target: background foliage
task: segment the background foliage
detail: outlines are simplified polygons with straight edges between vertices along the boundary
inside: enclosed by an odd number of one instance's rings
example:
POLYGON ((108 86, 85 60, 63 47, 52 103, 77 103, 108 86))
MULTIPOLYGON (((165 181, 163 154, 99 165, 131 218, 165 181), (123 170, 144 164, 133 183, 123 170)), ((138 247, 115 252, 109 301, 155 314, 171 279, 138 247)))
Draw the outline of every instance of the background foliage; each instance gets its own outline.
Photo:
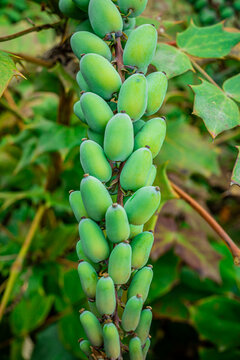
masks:
MULTIPOLYGON (((160 114, 167 117, 167 137, 163 148, 156 160, 159 166, 157 181, 162 189, 164 202, 156 227, 156 239, 151 258, 154 266, 154 278, 148 301, 153 308, 152 343, 149 359, 169 359, 234 360, 240 358, 240 269, 234 265, 230 251, 200 216, 185 201, 176 198, 166 175, 175 183, 181 186, 205 208, 209 210, 235 241, 239 242, 240 224, 239 206, 240 188, 236 184, 240 185, 240 161, 237 157, 240 148, 239 111, 240 92, 239 83, 240 36, 237 12, 232 2, 225 2, 225 7, 232 7, 234 13, 221 24, 220 7, 213 7, 214 1, 206 1, 202 9, 216 11, 216 17, 207 23, 202 20, 202 10, 195 13, 190 1, 152 0, 138 23, 154 23, 159 33, 159 44, 152 66, 167 73, 169 79, 169 90, 160 114)), ((0 327, 0 343, 1 359, 20 360, 24 359, 67 360, 82 358, 77 341, 84 334, 79 322, 78 309, 86 305, 76 270, 77 259, 74 248, 78 238, 76 225, 68 203, 68 190, 77 189, 83 173, 79 161, 79 145, 86 132, 86 127, 72 112, 72 106, 80 94, 74 79, 79 66, 70 49, 69 38, 78 22, 68 21, 59 13, 56 0, 23 1, 5 0, 0 3, 1 42, 0 47, 0 169, 0 276, 1 280, 0 291, 2 296, 11 280, 12 288, 0 327), (12 40, 3 37, 42 24, 53 24, 12 40)))

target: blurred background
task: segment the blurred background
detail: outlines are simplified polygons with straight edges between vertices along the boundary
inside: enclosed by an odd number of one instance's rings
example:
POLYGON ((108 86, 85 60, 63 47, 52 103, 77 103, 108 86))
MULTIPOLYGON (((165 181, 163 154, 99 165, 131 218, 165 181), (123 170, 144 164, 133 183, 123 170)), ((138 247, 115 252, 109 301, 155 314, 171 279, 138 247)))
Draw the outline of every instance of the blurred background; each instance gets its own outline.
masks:
MULTIPOLYGON (((66 360, 83 359, 77 340, 84 335, 79 322, 78 310, 86 305, 76 269, 77 261, 75 246, 78 239, 77 224, 68 203, 68 190, 77 190, 83 173, 79 160, 79 145, 86 132, 86 126, 72 112, 73 103, 78 99, 80 91, 74 77, 78 69, 78 62, 70 50, 69 37, 80 21, 68 20, 58 12, 57 1, 0 0, 0 17, 1 37, 16 33, 37 25, 52 24, 43 29, 6 41, 0 40, 0 53, 3 60, 5 51, 13 53, 15 75, 0 100, 0 295, 5 305, 0 324, 0 360, 66 360)), ((181 73, 171 73, 168 92, 164 104, 159 113, 167 118, 167 136, 164 146, 156 160, 160 169, 157 180, 165 189, 163 206, 156 226, 156 238, 151 257, 154 268, 154 277, 148 300, 153 309, 154 319, 151 330, 152 344, 148 359, 231 360, 240 360, 240 268, 235 266, 230 251, 209 226, 184 200, 177 199, 171 189, 165 171, 167 165, 167 176, 211 213, 236 243, 240 244, 240 188, 236 185, 230 187, 232 169, 237 157, 236 146, 240 140, 240 127, 222 133, 213 141, 200 117, 193 115, 194 95, 188 84, 198 85, 202 76, 198 70, 192 71, 189 65, 181 73)), ((234 32, 239 31, 240 21, 239 13, 240 1, 212 0, 149 0, 148 6, 138 23, 153 22, 158 29, 160 41, 174 43, 177 33, 184 31, 192 20, 199 26, 212 25, 224 20, 224 26, 234 32)), ((240 46, 236 45, 226 58, 201 60, 199 63, 220 87, 226 79, 239 73, 240 46)), ((174 68, 174 61, 170 53, 165 62, 174 68)), ((5 74, 4 62, 0 63, 0 73, 5 74)))

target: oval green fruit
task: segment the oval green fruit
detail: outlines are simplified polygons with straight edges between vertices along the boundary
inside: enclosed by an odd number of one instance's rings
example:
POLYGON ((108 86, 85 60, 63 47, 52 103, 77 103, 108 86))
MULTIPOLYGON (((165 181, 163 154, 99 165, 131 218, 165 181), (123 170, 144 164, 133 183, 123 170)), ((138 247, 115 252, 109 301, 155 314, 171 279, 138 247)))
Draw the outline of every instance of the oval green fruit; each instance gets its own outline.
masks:
POLYGON ((131 273, 131 258, 132 254, 131 251, 131 247, 128 243, 122 242, 124 243, 120 243, 114 247, 110 255, 109 260, 108 268, 108 272, 110 276, 113 280, 115 284, 123 284, 127 282, 130 277, 131 273))
POLYGON ((148 338, 152 320, 152 312, 150 307, 145 308, 147 309, 142 310, 139 323, 137 327, 135 332, 140 339, 141 340, 141 344, 144 345, 147 339, 148 338))
POLYGON ((142 74, 134 74, 129 77, 122 85, 119 93, 118 102, 118 112, 126 112, 130 117, 134 121, 139 120, 145 112, 147 104, 147 82, 145 76, 142 74))
POLYGON ((102 328, 99 321, 94 314, 93 315, 90 311, 84 310, 80 315, 80 321, 87 336, 87 337, 93 347, 94 346, 98 347, 103 344, 103 337, 102 328))
POLYGON ((120 342, 119 335, 118 331, 116 327, 112 322, 107 322, 103 327, 103 329, 104 349, 108 358, 114 360, 119 358, 120 354, 120 342))
POLYGON ((80 239, 82 243, 82 247, 84 252, 89 259, 95 263, 97 263, 104 260, 108 257, 109 253, 109 247, 106 239, 100 227, 93 220, 89 219, 82 219, 79 224, 79 231, 80 239))
POLYGON ((145 24, 138 27, 131 32, 126 43, 123 54, 123 61, 124 65, 131 66, 135 66, 140 71, 144 71, 151 62, 155 53, 156 49, 157 41, 157 32, 156 28, 152 25, 148 24, 145 24))
POLYGON ((137 337, 133 337, 129 342, 129 352, 130 360, 143 360, 143 356, 141 342, 139 338, 137 337))
POLYGON ((96 289, 98 280, 98 276, 95 270, 91 264, 85 261, 81 261, 78 266, 78 272, 82 288, 85 294, 88 298, 95 298, 96 293, 96 289))
POLYGON ((130 190, 135 191, 144 186, 146 183, 150 169, 152 165, 152 156, 151 151, 147 148, 143 147, 133 152, 124 165, 120 175, 120 181, 121 187, 125 190, 130 190))
POLYGON ((129 238, 131 239, 133 238, 143 231, 143 225, 136 225, 130 224, 130 234, 129 238))
POLYGON ((78 222, 80 221, 81 217, 88 217, 88 215, 84 206, 82 199, 81 192, 79 191, 71 191, 69 197, 69 199, 70 205, 75 216, 78 222))
POLYGON ((145 185, 146 186, 152 186, 152 185, 154 182, 156 177, 157 171, 157 167, 154 165, 152 165, 149 171, 145 185))
POLYGON ((81 339, 81 341, 79 343, 80 348, 83 353, 88 357, 91 355, 92 351, 90 346, 91 346, 90 342, 87 340, 81 339))
POLYGON ((141 225, 146 223, 151 217, 157 209, 160 203, 161 196, 159 187, 147 186, 138 190, 129 198, 124 207, 128 216, 129 222, 134 225, 141 225))
POLYGON ((74 4, 73 0, 59 0, 59 8, 62 13, 66 16, 75 19, 84 19, 86 15, 74 4))
POLYGON ((83 21, 78 24, 75 29, 76 32, 81 31, 87 31, 92 33, 94 32, 92 28, 89 20, 87 19, 83 21))
POLYGON ((76 245, 76 252, 79 260, 85 261, 90 263, 95 269, 97 271, 99 271, 100 267, 100 265, 91 261, 85 254, 82 247, 82 242, 83 241, 79 240, 76 245))
POLYGON ((88 10, 89 0, 73 0, 74 4, 79 8, 82 10, 87 12, 88 10))
POLYGON ((132 252, 132 268, 137 269, 141 268, 146 265, 147 261, 148 261, 150 253, 154 240, 154 238, 153 233, 149 231, 146 231, 139 234, 135 237, 133 238, 131 242, 132 252))
POLYGON ((106 231, 108 239, 112 242, 114 243, 118 243, 122 241, 124 241, 128 239, 130 234, 130 229, 128 220, 126 212, 124 208, 120 205, 116 203, 113 203, 108 209, 105 216, 106 231))
POLYGON ((78 71, 77 75, 76 76, 76 80, 78 84, 78 85, 82 91, 86 92, 90 91, 90 88, 84 79, 81 73, 81 71, 78 71))
POLYGON ((135 28, 136 22, 136 18, 134 17, 127 17, 123 18, 123 29, 125 33, 125 30, 129 30, 135 28))
POLYGON ((112 200, 110 195, 104 185, 96 178, 87 174, 85 174, 81 182, 80 187, 83 203, 86 210, 88 214, 93 220, 98 221, 104 219, 106 211, 107 211, 108 207, 112 204, 112 200))
POLYGON ((141 119, 139 120, 138 120, 134 122, 133 121, 134 136, 138 135, 137 134, 142 128, 145 124, 145 121, 141 119))
POLYGON ((96 35, 90 32, 86 31, 78 31, 73 34, 70 40, 71 46, 73 51, 76 56, 80 59, 83 54, 93 53, 98 54, 104 57, 108 60, 111 61, 112 56, 111 53, 110 49, 106 43, 100 38, 96 35))
POLYGON ((73 111, 76 116, 83 122, 86 123, 86 120, 82 111, 81 104, 80 105, 80 100, 78 101, 74 104, 73 111))
POLYGON ((109 160, 116 161, 125 161, 130 154, 132 153, 134 144, 133 126, 130 117, 126 114, 115 114, 110 120, 107 124, 105 131, 104 138, 104 150, 109 160))
POLYGON ((129 16, 130 18, 139 16, 144 10, 147 4, 147 0, 118 0, 118 4, 121 12, 124 14, 129 16))
POLYGON ((120 76, 110 62, 101 55, 95 54, 90 53, 83 56, 80 62, 80 69, 84 79, 90 88, 92 92, 97 94, 106 100, 110 100, 113 94, 118 92, 121 86, 121 80, 120 76))
POLYGON ((107 275, 109 274, 105 274, 100 278, 97 283, 96 294, 96 304, 98 311, 101 315, 112 315, 114 312, 116 308, 116 299, 114 283, 110 276, 107 275))
POLYGON ((127 332, 134 331, 137 327, 139 322, 143 304, 142 296, 138 293, 137 295, 130 298, 127 302, 125 306, 124 311, 122 316, 122 320, 121 324, 123 329, 127 332))
POLYGON ((149 266, 144 267, 136 272, 136 273, 133 277, 129 288, 127 294, 128 299, 141 293, 143 302, 145 302, 147 298, 150 286, 152 281, 153 275, 152 266, 147 265, 149 266))
POLYGON ((104 137, 103 135, 99 133, 94 131, 90 128, 88 128, 87 131, 87 135, 89 139, 97 143, 102 147, 103 147, 104 137))
POLYGON ((163 72, 153 72, 146 77, 148 86, 148 97, 147 104, 146 115, 151 115, 155 113, 159 110, 163 103, 166 93, 168 85, 167 75, 163 72))
POLYGON ((151 342, 150 338, 147 338, 146 342, 142 351, 143 355, 143 360, 145 360, 147 356, 148 351, 150 347, 151 342))
POLYGON ((106 34, 113 33, 121 32, 123 28, 123 24, 121 15, 117 8, 111 0, 90 0, 88 11, 89 19, 92 27, 97 35, 103 38, 106 34))
POLYGON ((149 146, 152 153, 153 158, 155 158, 159 152, 161 148, 166 135, 166 123, 164 118, 153 118, 145 123, 145 124, 135 137, 134 146, 135 150, 147 145, 149 146))

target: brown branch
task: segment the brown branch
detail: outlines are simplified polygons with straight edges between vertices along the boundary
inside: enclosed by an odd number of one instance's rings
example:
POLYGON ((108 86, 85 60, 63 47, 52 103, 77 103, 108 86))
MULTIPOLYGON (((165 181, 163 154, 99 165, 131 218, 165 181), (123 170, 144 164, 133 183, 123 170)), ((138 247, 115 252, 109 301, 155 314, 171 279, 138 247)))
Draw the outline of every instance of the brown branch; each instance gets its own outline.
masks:
POLYGON ((116 39, 115 50, 115 55, 117 67, 118 72, 121 78, 122 82, 124 82, 125 78, 124 72, 121 70, 124 68, 123 59, 123 50, 121 42, 121 37, 119 37, 116 39))
POLYGON ((225 231, 211 215, 195 200, 182 189, 177 185, 171 181, 171 185, 178 195, 183 199, 193 208, 198 212, 211 227, 220 237, 225 243, 231 252, 234 259, 234 261, 235 265, 239 266, 240 264, 240 250, 238 247, 229 236, 225 231))
POLYGON ((24 60, 31 63, 42 66, 48 68, 49 68, 55 65, 55 61, 46 60, 21 53, 16 53, 3 50, 6 52, 14 56, 15 56, 21 60, 24 60))
POLYGON ((196 69, 211 83, 215 86, 222 91, 223 91, 221 87, 214 81, 200 65, 190 56, 189 57, 191 62, 196 69))

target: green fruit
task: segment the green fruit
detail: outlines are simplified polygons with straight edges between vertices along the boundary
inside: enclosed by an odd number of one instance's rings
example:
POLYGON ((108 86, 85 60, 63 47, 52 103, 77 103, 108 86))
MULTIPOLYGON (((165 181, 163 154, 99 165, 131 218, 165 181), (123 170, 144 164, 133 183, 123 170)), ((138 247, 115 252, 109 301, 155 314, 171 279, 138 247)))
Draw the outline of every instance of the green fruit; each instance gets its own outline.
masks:
POLYGON ((73 34, 70 40, 71 46, 73 51, 76 56, 80 59, 83 54, 92 53, 98 54, 104 57, 108 60, 111 61, 112 56, 111 53, 110 49, 106 43, 100 38, 94 34, 90 32, 84 31, 78 31, 73 34))
POLYGON ((161 195, 159 187, 147 186, 138 190, 129 198, 124 207, 128 216, 129 222, 134 225, 141 225, 147 222, 151 217, 157 209, 160 203, 161 195))
POLYGON ((128 239, 130 234, 130 229, 126 212, 124 208, 120 205, 116 203, 113 203, 108 209, 105 216, 106 230, 107 236, 110 241, 114 243, 118 243, 122 241, 124 241, 128 239))
POLYGON ((104 349, 108 358, 114 360, 119 358, 120 354, 120 343, 119 334, 117 329, 115 325, 111 322, 108 323, 106 323, 103 327, 103 329, 104 349))
POLYGON ((97 282, 98 282, 98 276, 95 270, 90 263, 89 263, 85 261, 81 261, 78 266, 78 272, 82 288, 85 294, 88 298, 95 298, 97 282))
POLYGON ((142 128, 137 134, 135 138, 134 145, 134 150, 136 150, 142 148, 147 145, 148 147, 149 145, 152 155, 152 157, 155 158, 159 152, 161 148, 166 135, 166 123, 164 119, 165 118, 154 118, 145 123, 145 124, 142 128))
POLYGON ((138 27, 131 32, 126 43, 123 54, 123 61, 124 65, 133 66, 137 67, 139 71, 144 71, 151 62, 155 53, 156 49, 157 41, 157 32, 156 28, 152 25, 148 24, 145 24, 138 27))
POLYGON ((82 199, 81 192, 79 191, 71 191, 69 197, 69 199, 70 205, 75 216, 78 222, 80 221, 81 217, 88 217, 88 215, 84 206, 82 199))
POLYGON ((80 71, 79 70, 76 76, 76 80, 78 84, 78 85, 82 91, 86 91, 84 92, 90 91, 90 88, 84 79, 80 71))
POLYGON ((88 11, 89 18, 91 25, 95 32, 98 36, 103 37, 109 33, 114 33, 121 32, 123 28, 123 24, 121 15, 117 8, 111 0, 90 0, 88 11))
POLYGON ((240 11, 240 0, 236 0, 233 2, 233 6, 235 10, 240 11))
POLYGON ((112 169, 107 159, 101 146, 95 142, 91 140, 84 140, 80 146, 80 161, 83 169, 85 173, 88 173, 93 176, 99 179, 100 181, 105 182, 109 181, 112 175, 112 169))
POLYGON ((150 338, 147 338, 145 345, 142 351, 143 355, 143 360, 145 360, 147 356, 148 351, 150 347, 151 342, 150 338))
POLYGON ((151 325, 152 319, 152 314, 151 307, 147 307, 146 309, 142 310, 139 323, 137 327, 135 332, 140 339, 141 340, 141 344, 144 345, 148 337, 151 325))
POLYGON ((153 233, 149 231, 146 231, 139 234, 135 237, 133 238, 131 242, 132 252, 132 268, 137 269, 141 268, 146 265, 147 261, 148 261, 150 253, 154 240, 154 238, 153 233))
POLYGON ((104 185, 96 178, 87 174, 85 174, 81 182, 80 187, 83 203, 86 210, 89 216, 96 221, 99 221, 103 219, 108 208, 112 203, 112 199, 104 185))
POLYGON ((120 182, 121 186, 124 190, 130 190, 135 191, 144 186, 147 180, 148 174, 152 165, 152 156, 151 151, 147 148, 143 147, 133 152, 126 162, 121 172, 120 178, 120 182))
POLYGON ((110 276, 113 280, 115 284, 123 284, 127 282, 130 277, 131 273, 131 257, 132 255, 131 250, 131 246, 127 243, 123 242, 115 246, 110 255, 109 260, 108 268, 108 272, 110 276))
POLYGON ((143 356, 141 342, 139 338, 137 337, 133 337, 129 342, 129 352, 130 360, 143 360, 143 356))
POLYGON ((82 242, 83 241, 79 240, 76 245, 76 252, 79 260, 82 260, 90 263, 95 269, 97 272, 99 269, 99 264, 97 264, 91 261, 85 254, 82 247, 82 242))
POLYGON ((129 17, 135 17, 140 15, 144 10, 147 4, 147 0, 118 0, 118 3, 120 10, 123 14, 128 15, 129 13, 129 17))
POLYGON ((167 77, 165 73, 163 72, 155 72, 150 74, 146 77, 147 81, 148 89, 148 97, 147 104, 146 115, 151 115, 157 112, 160 108, 161 107, 165 97, 167 89, 168 83, 167 77))
POLYGON ((228 18, 234 16, 234 11, 230 6, 226 6, 228 7, 225 7, 220 10, 220 14, 223 19, 228 18))
POLYGON ((128 299, 141 293, 143 302, 145 302, 147 298, 150 286, 152 281, 153 275, 152 266, 149 265, 137 271, 132 280, 129 288, 127 294, 128 299))
POLYGON ((80 101, 81 107, 87 123, 93 131, 100 133, 103 133, 108 122, 113 116, 113 113, 110 107, 105 100, 104 100, 98 95, 91 92, 85 92, 81 97, 80 101))
POLYGON ((133 127, 130 117, 126 114, 117 114, 111 118, 111 120, 107 124, 105 131, 104 138, 104 150, 109 160, 116 161, 125 161, 133 151, 134 142, 133 127))
POLYGON ((101 315, 112 315, 114 312, 116 308, 116 300, 115 289, 113 281, 108 275, 109 274, 104 274, 98 281, 97 285, 96 294, 96 304, 98 311, 101 315))
POLYGON ((79 343, 80 348, 83 353, 88 357, 91 355, 92 351, 90 346, 91 346, 90 342, 87 340, 81 339, 81 341, 79 343))
POLYGON ((130 224, 130 234, 129 238, 131 239, 136 236, 140 233, 141 233, 143 229, 143 225, 136 225, 130 224))
POLYGON ((122 317, 122 321, 121 324, 123 329, 127 332, 134 331, 137 327, 139 322, 143 304, 142 296, 139 294, 136 295, 138 296, 134 296, 129 299, 126 304, 124 310, 122 317))
POLYGON ((97 263, 104 260, 108 257, 109 253, 109 247, 106 239, 100 227, 93 220, 89 219, 82 219, 79 224, 79 231, 80 239, 82 243, 82 247, 85 254, 89 259, 95 263, 97 263))
POLYGON ((81 313, 80 317, 80 321, 86 334, 88 339, 90 342, 92 346, 94 346, 98 347, 102 345, 103 341, 102 327, 101 326, 98 319, 97 319, 95 315, 90 312, 85 310, 81 313))
POLYGON ((89 139, 97 143, 102 147, 103 147, 104 137, 103 135, 94 131, 90 128, 88 128, 87 131, 87 135, 89 139))
MULTIPOLYGON (((103 98, 107 100, 111 99, 113 94, 118 92, 121 86, 121 79, 118 73, 109 61, 100 55, 96 54, 87 54, 82 57, 80 64, 80 69, 84 79, 90 88, 92 92, 97 94, 103 98)), ((92 0, 90 1, 96 1, 92 0)))
POLYGON ((141 74, 134 74, 127 79, 122 85, 119 93, 118 102, 118 112, 126 112, 130 117, 134 121, 139 120, 145 112, 147 104, 147 82, 145 76, 141 74))
POLYGON ((208 2, 207 0, 197 0, 194 4, 194 8, 197 10, 199 10, 206 6, 208 2))
POLYGON ((127 30, 135 28, 136 22, 136 18, 132 17, 133 18, 128 17, 124 17, 126 18, 123 18, 123 29, 124 31, 127 30))
POLYGON ((93 34, 93 30, 92 28, 89 20, 87 19, 86 19, 76 26, 75 30, 76 32, 81 31, 85 31, 92 32, 93 34))
POLYGON ((86 15, 76 6, 72 0, 59 0, 59 8, 62 13, 66 16, 75 19, 83 19, 86 15))
POLYGON ((101 317, 98 311, 96 306, 96 302, 92 299, 88 299, 88 303, 90 311, 98 318, 100 318, 101 317))
POLYGON ((145 121, 141 119, 139 120, 138 120, 134 122, 133 121, 134 136, 138 135, 137 134, 142 128, 145 124, 145 121))
POLYGON ((73 109, 74 113, 82 122, 86 123, 86 120, 82 111, 80 101, 81 100, 77 101, 74 105, 73 109))
POLYGON ((73 1, 77 7, 78 7, 82 10, 87 12, 89 3, 89 0, 73 0, 73 1))
POLYGON ((152 165, 149 171, 148 176, 146 181, 145 186, 152 186, 152 185, 154 182, 156 177, 157 171, 157 167, 154 165, 152 165))

